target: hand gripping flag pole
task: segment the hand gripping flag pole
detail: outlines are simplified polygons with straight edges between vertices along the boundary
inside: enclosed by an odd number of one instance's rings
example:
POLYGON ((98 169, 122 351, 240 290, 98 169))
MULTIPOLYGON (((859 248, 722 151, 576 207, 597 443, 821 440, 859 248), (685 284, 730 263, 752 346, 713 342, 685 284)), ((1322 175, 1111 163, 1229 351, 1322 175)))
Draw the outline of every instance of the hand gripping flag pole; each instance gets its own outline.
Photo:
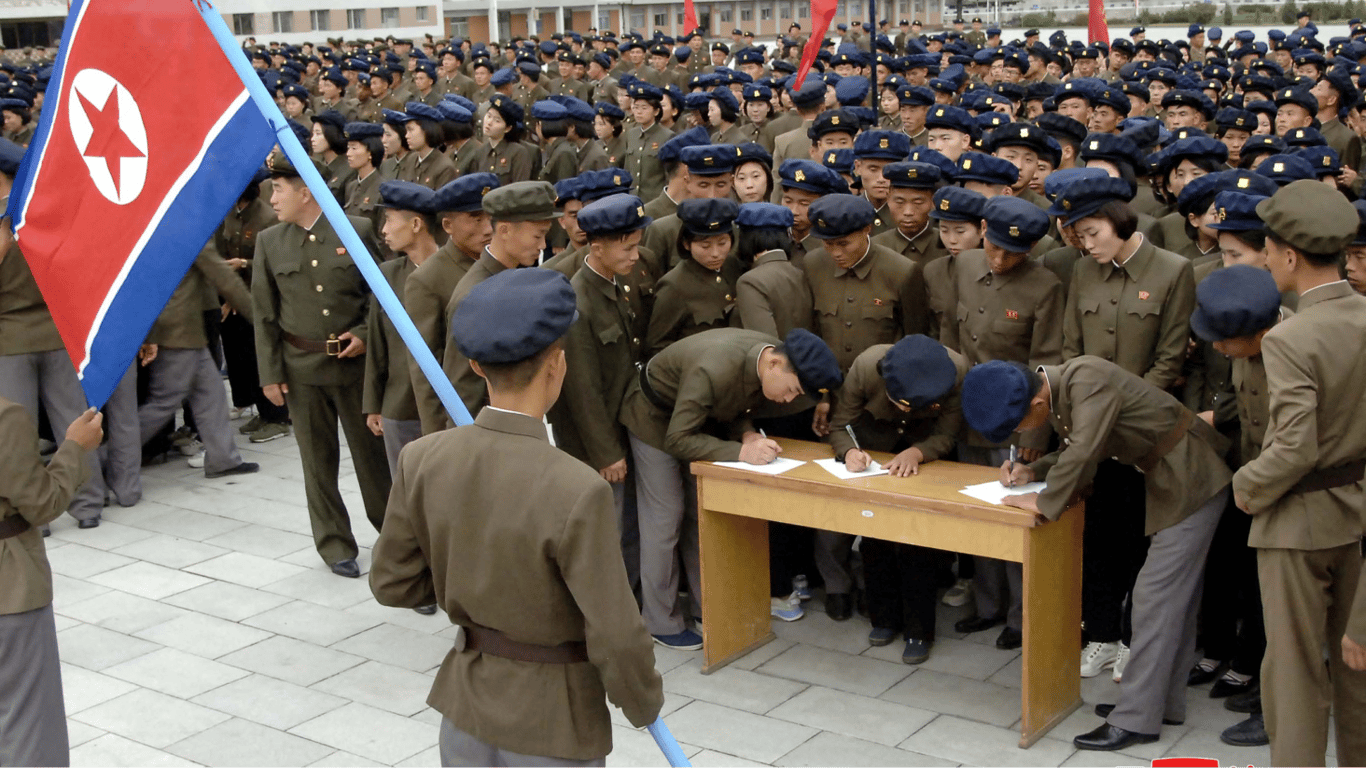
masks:
POLYGON ((194 0, 206 24, 246 87, 249 94, 276 134, 279 144, 321 206, 322 210, 385 312, 457 426, 471 424, 472 418, 449 380, 413 324, 407 313, 314 165, 312 159, 293 132, 282 113, 251 66, 220 14, 205 0, 194 0))

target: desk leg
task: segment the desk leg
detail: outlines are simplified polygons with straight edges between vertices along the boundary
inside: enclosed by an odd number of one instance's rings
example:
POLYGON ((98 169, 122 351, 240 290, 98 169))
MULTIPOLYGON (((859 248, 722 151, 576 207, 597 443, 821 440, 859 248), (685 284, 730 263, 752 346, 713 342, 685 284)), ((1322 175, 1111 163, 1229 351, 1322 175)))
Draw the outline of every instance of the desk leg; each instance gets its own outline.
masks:
POLYGON ((769 558, 767 522, 761 519, 753 519, 706 510, 702 487, 699 482, 699 522, 704 648, 703 674, 712 672, 774 639, 771 627, 769 584, 769 558))
POLYGON ((1080 678, 1081 565, 1083 509, 1079 505, 1067 511, 1058 521, 1025 530, 1024 567, 1023 664, 1022 718, 1020 747, 1028 748, 1081 705, 1080 678))

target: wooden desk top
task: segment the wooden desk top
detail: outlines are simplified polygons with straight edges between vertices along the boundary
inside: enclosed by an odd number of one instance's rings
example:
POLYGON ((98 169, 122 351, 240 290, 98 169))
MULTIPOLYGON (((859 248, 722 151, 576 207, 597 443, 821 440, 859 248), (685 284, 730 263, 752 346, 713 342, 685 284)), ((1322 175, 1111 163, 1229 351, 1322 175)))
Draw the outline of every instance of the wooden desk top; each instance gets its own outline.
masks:
MULTIPOLYGON (((1019 527, 1034 527, 1041 524, 1033 513, 1012 507, 989 505, 959 492, 962 488, 999 479, 999 469, 940 460, 921 465, 918 475, 902 478, 887 475, 847 480, 838 479, 812 461, 832 457, 832 449, 826 444, 782 438, 774 438, 783 448, 782 457, 804 460, 809 463, 778 475, 769 475, 717 465, 711 462, 693 462, 691 472, 698 477, 739 482, 855 502, 906 508, 972 518, 1019 527)), ((884 466, 893 458, 893 454, 869 451, 870 455, 884 466)))

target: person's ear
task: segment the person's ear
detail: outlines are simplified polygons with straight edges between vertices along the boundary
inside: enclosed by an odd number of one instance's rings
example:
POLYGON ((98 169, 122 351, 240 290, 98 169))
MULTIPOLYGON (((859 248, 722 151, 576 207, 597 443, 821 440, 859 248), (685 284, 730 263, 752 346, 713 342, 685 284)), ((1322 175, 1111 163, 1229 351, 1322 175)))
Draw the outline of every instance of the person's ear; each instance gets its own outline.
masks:
POLYGON ((473 360, 469 360, 470 368, 481 378, 488 379, 484 371, 478 362, 473 360))

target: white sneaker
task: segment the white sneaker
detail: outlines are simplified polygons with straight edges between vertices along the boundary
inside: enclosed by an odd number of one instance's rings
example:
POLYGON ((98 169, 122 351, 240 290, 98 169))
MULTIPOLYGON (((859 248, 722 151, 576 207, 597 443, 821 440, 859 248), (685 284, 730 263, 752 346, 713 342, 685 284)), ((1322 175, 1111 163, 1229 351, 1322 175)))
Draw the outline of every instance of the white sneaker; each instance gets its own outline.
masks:
POLYGON ((942 599, 942 604, 953 607, 961 607, 967 604, 973 598, 973 589, 972 580, 960 578, 944 595, 942 599))
POLYGON ((241 408, 232 408, 230 411, 230 420, 235 421, 255 415, 255 405, 249 405, 241 408))
POLYGON ((193 468, 203 468, 205 464, 205 451, 201 451, 195 455, 187 458, 187 465, 193 468))
POLYGON ((1126 645, 1120 642, 1118 651, 1113 668, 1112 680, 1116 683, 1122 682, 1124 668, 1130 656, 1130 648, 1126 645))
POLYGON ((1090 642, 1082 650, 1080 674, 1082 678, 1089 678, 1097 676, 1105 669, 1114 665, 1118 657, 1121 644, 1117 642, 1106 643, 1090 642))
POLYGON ((805 615, 799 599, 792 597, 787 598, 771 597, 771 616, 787 622, 797 621, 805 615))
POLYGON ((196 439, 190 441, 175 444, 175 447, 179 450, 181 454, 188 457, 192 457, 203 453, 204 449, 203 443, 196 439))

